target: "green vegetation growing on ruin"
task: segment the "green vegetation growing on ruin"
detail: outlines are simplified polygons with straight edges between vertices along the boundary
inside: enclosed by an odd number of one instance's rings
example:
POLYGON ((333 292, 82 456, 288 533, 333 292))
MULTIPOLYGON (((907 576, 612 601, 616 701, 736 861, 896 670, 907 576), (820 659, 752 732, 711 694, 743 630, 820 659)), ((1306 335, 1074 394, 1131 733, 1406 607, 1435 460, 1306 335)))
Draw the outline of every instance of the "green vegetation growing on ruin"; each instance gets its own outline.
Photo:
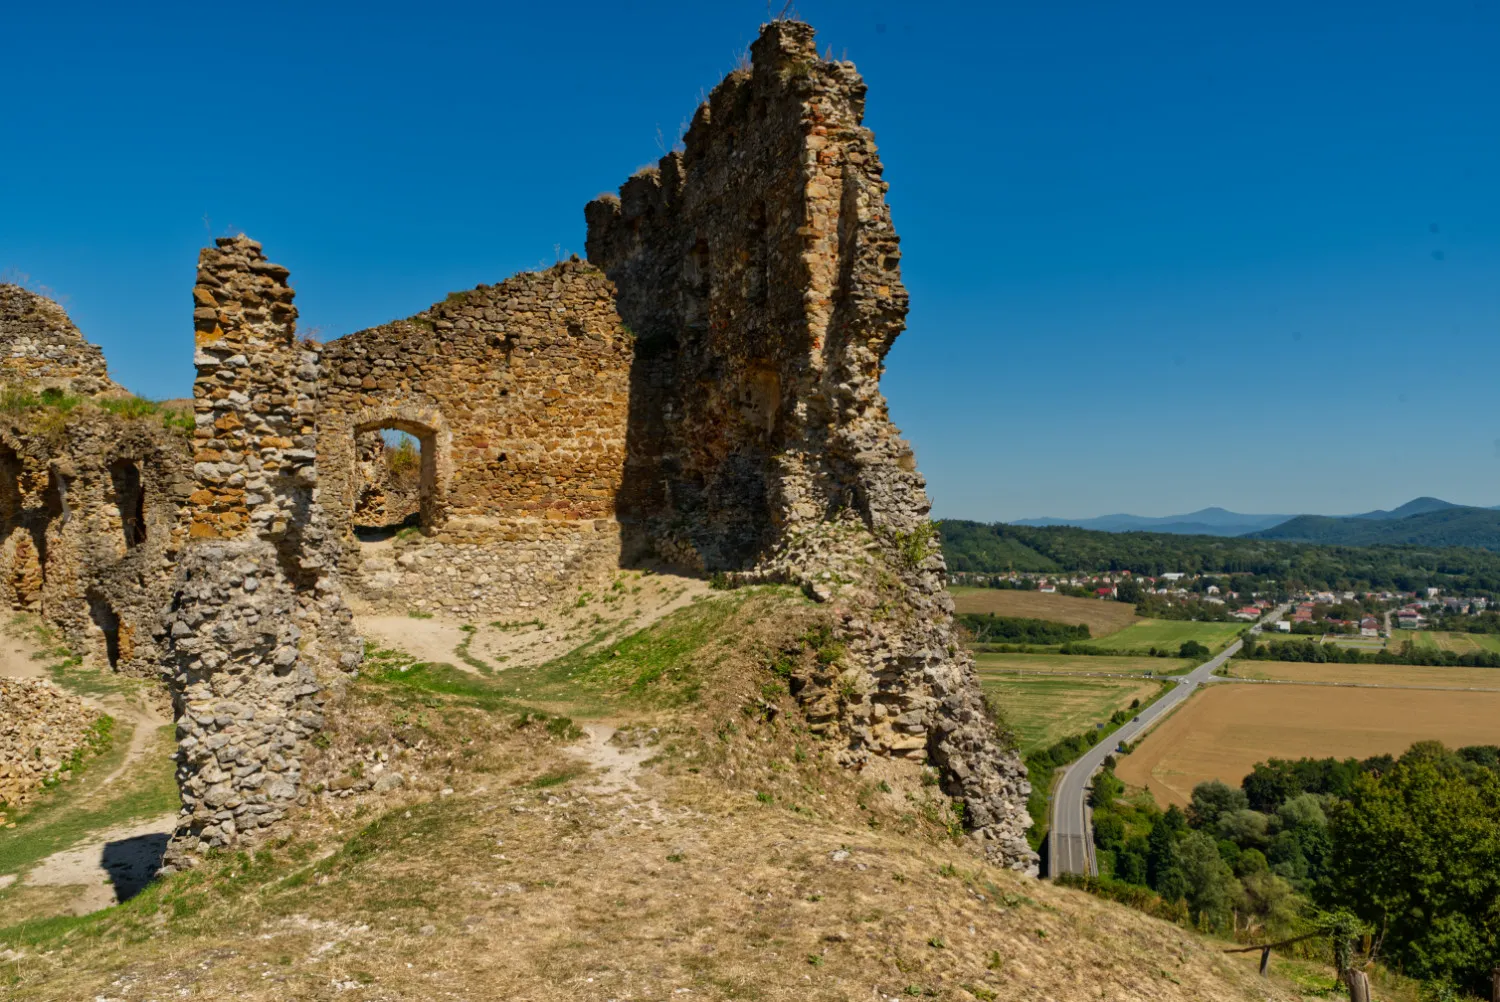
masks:
POLYGON ((190 435, 196 426, 193 410, 168 407, 161 403, 134 396, 87 398, 66 393, 59 389, 51 388, 38 392, 22 387, 10 386, 0 391, 0 412, 16 415, 38 412, 35 419, 39 430, 45 434, 61 432, 68 416, 81 406, 88 405, 126 419, 159 419, 163 426, 178 433, 190 435))

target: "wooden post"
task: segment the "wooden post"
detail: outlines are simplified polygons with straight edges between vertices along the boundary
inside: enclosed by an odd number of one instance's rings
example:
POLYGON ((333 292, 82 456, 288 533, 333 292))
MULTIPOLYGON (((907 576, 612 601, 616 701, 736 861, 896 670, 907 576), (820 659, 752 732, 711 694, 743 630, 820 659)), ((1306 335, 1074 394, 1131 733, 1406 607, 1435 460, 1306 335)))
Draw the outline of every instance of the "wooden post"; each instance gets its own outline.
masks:
POLYGON ((1492 969, 1492 1002, 1500 1002, 1500 965, 1492 969))
POLYGON ((1266 945, 1262 950, 1259 969, 1259 973, 1262 978, 1268 977, 1268 972, 1271 953, 1271 947, 1266 945))
POLYGON ((1351 968, 1346 974, 1350 993, 1350 1002, 1370 1002, 1370 991, 1368 975, 1363 971, 1351 968))

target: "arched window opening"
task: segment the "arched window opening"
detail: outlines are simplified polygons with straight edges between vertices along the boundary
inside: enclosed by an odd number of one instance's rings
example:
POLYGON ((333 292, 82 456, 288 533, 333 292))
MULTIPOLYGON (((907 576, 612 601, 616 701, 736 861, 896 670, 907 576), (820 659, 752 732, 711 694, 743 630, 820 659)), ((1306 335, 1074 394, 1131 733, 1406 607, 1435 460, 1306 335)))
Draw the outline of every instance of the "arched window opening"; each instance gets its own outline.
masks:
POLYGON ((109 472, 126 547, 131 548, 139 545, 146 540, 146 524, 144 508, 144 493, 139 465, 134 460, 120 459, 110 463, 109 472))
POLYGON ((424 426, 395 420, 359 427, 355 433, 356 470, 353 521, 356 537, 365 542, 379 542, 409 528, 432 528, 437 521, 435 433, 424 426))

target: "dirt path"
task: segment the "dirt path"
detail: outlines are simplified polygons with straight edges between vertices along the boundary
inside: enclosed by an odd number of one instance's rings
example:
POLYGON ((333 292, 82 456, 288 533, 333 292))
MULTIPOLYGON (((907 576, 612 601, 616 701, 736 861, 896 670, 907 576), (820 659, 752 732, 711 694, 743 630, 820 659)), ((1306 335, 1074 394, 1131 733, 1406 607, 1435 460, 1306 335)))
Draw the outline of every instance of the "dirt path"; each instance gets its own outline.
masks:
POLYGON ((458 649, 471 634, 462 627, 474 627, 467 653, 501 673, 507 668, 536 666, 561 656, 592 640, 603 644, 633 633, 688 605, 709 591, 707 582, 669 573, 621 572, 615 586, 587 598, 579 605, 536 614, 526 621, 463 622, 442 617, 414 618, 407 615, 363 613, 356 608, 356 625, 363 636, 383 646, 398 649, 423 661, 444 662, 465 671, 478 672, 477 666, 464 661, 458 649))
MULTIPOLYGON (((58 889, 59 911, 80 916, 127 898, 145 886, 155 872, 176 821, 175 812, 98 831, 16 873, 0 875, 0 891, 11 886, 58 889)), ((125 754, 117 766, 94 786, 81 794, 85 803, 104 798, 118 786, 128 786, 132 772, 138 768, 159 729, 172 721, 161 696, 141 685, 102 695, 76 693, 87 707, 107 714, 130 728, 125 754)), ((19 678, 45 678, 47 659, 32 657, 40 650, 34 641, 17 629, 7 629, 0 636, 0 676, 19 678)))
POLYGON ((584 724, 585 740, 568 747, 567 752, 581 759, 600 772, 589 786, 582 789, 589 794, 608 794, 639 790, 637 779, 644 762, 657 753, 650 743, 655 734, 629 735, 635 740, 620 740, 625 737, 613 725, 605 723, 584 724))

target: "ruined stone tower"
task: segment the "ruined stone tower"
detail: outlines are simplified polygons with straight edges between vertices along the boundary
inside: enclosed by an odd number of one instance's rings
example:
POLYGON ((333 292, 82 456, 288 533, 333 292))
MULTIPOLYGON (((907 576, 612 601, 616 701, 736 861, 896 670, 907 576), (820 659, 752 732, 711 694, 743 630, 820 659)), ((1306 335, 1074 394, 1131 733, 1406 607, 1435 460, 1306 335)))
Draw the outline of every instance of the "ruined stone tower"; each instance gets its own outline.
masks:
POLYGON ((967 823, 987 855, 1023 870, 1036 865, 1025 839, 1029 785, 1019 756, 998 746, 969 658, 957 642, 924 487, 911 450, 892 425, 878 383, 886 353, 904 325, 907 297, 873 134, 861 125, 866 87, 851 63, 821 60, 809 24, 780 21, 767 25, 751 48, 752 68, 732 73, 697 111, 681 151, 587 206, 589 258, 616 283, 619 314, 637 333, 626 468, 619 508, 621 520, 637 543, 700 570, 740 572, 741 579, 793 580, 836 607, 850 663, 796 681, 797 694, 817 729, 844 740, 850 762, 872 753, 923 757, 943 770, 946 790, 964 800, 967 823))
POLYGON ((315 669, 320 660, 351 668, 359 664, 358 642, 324 553, 326 540, 316 496, 315 436, 317 348, 295 339, 296 311, 286 269, 267 261, 256 241, 224 237, 200 256, 194 315, 196 351, 194 473, 198 484, 188 503, 189 541, 181 557, 176 594, 166 620, 169 649, 167 669, 177 717, 179 783, 184 807, 167 859, 168 867, 187 865, 195 852, 236 844, 242 834, 273 823, 300 794, 301 760, 306 741, 320 728, 324 681, 315 669))

